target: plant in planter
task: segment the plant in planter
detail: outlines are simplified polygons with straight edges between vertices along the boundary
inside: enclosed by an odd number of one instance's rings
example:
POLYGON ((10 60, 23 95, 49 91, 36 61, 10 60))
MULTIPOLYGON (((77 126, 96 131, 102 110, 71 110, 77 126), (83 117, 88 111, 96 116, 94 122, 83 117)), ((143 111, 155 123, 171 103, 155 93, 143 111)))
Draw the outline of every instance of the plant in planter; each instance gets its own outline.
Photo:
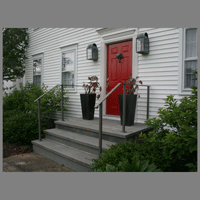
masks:
MULTIPOLYGON (((126 89, 126 112, 125 121, 125 125, 128 126, 134 125, 135 109, 136 109, 137 95, 140 99, 140 95, 134 93, 139 89, 138 84, 136 84, 136 82, 139 77, 133 78, 130 76, 128 80, 124 82, 127 84, 130 84, 126 86, 128 89, 126 89)), ((121 120, 121 124, 123 124, 122 117, 123 119, 123 95, 121 94, 118 95, 119 99, 120 115, 121 120)), ((142 84, 142 82, 140 79, 139 83, 142 84)))
POLYGON ((88 77, 89 82, 85 83, 83 83, 84 91, 85 89, 85 94, 80 94, 82 110, 82 113, 83 119, 90 120, 94 119, 94 109, 96 98, 99 99, 100 97, 100 93, 102 89, 98 81, 98 77, 96 76, 91 76, 93 77, 88 77))

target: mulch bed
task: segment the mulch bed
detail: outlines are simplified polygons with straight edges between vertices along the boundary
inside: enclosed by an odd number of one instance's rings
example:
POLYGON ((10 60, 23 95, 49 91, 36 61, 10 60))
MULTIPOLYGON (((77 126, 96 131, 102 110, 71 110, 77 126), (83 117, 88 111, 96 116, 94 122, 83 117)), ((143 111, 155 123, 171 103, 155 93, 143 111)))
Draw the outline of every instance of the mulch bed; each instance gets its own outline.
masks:
POLYGON ((33 148, 32 144, 30 145, 20 145, 22 146, 15 144, 3 142, 3 158, 5 158, 16 155, 25 153, 29 153, 33 152, 33 148))

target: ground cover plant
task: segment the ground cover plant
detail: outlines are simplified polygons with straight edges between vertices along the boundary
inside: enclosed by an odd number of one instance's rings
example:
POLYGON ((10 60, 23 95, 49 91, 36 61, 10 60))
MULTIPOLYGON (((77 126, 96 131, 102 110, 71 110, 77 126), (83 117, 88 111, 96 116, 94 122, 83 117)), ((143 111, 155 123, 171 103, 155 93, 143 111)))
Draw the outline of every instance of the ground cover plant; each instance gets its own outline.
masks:
POLYGON ((149 160, 140 160, 138 155, 136 153, 131 160, 131 162, 127 159, 123 161, 120 161, 117 165, 117 166, 109 164, 106 164, 106 169, 104 170, 100 169, 102 168, 94 169, 94 172, 163 172, 159 169, 157 169, 157 167, 152 163, 153 164, 149 164, 149 160))
POLYGON ((114 145, 111 145, 110 148, 100 155, 100 157, 96 159, 92 159, 92 171, 95 172, 101 172, 122 171, 126 172, 141 171, 141 173, 144 168, 144 170, 148 170, 152 169, 147 166, 150 165, 149 167, 153 167, 153 171, 158 170, 156 166, 152 163, 149 162, 144 155, 140 154, 140 146, 145 141, 139 140, 137 140, 136 137, 134 142, 129 141, 125 142, 119 142, 114 145), (134 166, 134 162, 138 164, 138 166, 134 166), (133 156, 138 155, 135 157, 133 156), (133 160, 135 159, 136 161, 133 160))
MULTIPOLYGON (((3 142, 6 142, 14 144, 23 145, 31 145, 31 140, 38 139, 38 104, 33 101, 49 89, 44 84, 42 88, 32 83, 28 83, 24 86, 20 84, 20 90, 15 89, 12 93, 8 94, 6 93, 3 99, 3 142)), ((50 92, 41 99, 41 132, 45 129, 50 128, 49 118, 50 114, 54 111, 60 110, 61 96, 61 90, 58 86, 50 92)), ((64 97, 64 103, 68 102, 68 97, 64 97)), ((64 91, 65 95, 67 91, 64 91)), ((44 135, 42 132, 42 138, 44 135)))
POLYGON ((138 139, 132 142, 118 143, 112 146, 107 150, 97 159, 93 159, 93 165, 92 170, 95 172, 118 171, 133 171, 134 167, 133 165, 131 170, 131 164, 134 165, 133 160, 133 156, 137 154, 138 158, 141 162, 148 161, 150 165, 154 165, 163 172, 197 172, 197 88, 195 85, 192 89, 192 95, 188 97, 183 97, 179 102, 170 94, 165 100, 165 107, 158 110, 158 117, 146 120, 146 124, 152 127, 154 130, 147 134, 148 135, 140 133, 138 139), (119 167, 125 165, 124 169, 119 167))

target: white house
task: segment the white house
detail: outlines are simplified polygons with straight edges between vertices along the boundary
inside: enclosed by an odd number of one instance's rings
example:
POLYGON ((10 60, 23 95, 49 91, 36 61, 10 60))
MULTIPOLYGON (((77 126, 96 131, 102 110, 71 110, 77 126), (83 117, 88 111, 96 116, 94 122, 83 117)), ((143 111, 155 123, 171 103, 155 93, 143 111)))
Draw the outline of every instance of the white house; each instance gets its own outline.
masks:
MULTIPOLYGON (((156 117, 158 108, 164 107, 164 99, 168 95, 173 94, 178 99, 191 94, 191 86, 198 83, 192 80, 194 77, 193 72, 197 67, 197 28, 29 28, 30 39, 29 46, 27 53, 28 59, 26 65, 24 82, 34 82, 39 85, 43 83, 51 89, 54 86, 63 82, 74 85, 68 88, 68 95, 70 98, 66 106, 68 110, 65 114, 65 117, 82 117, 80 98, 80 93, 84 93, 84 89, 75 85, 81 85, 88 80, 88 76, 97 76, 103 89, 100 100, 106 95, 106 81, 109 77, 109 91, 119 82, 129 78, 129 74, 133 77, 139 76, 139 80, 142 80, 143 84, 150 86, 149 118, 156 117), (136 39, 139 33, 147 33, 149 40, 149 54, 145 55, 136 52, 136 39), (89 45, 95 43, 98 49, 98 61, 88 60, 86 56, 86 50, 89 45), (121 52, 123 55, 121 62, 116 59, 116 55, 121 52), (65 65, 62 64, 65 60, 65 65)), ((146 87, 140 87, 138 93, 140 93, 140 97, 137 102, 137 109, 135 119, 136 122, 143 122, 146 120, 147 98, 147 91, 146 87)), ((118 102, 117 95, 111 99, 104 102, 103 111, 104 117, 116 118, 118 114, 109 108, 118 102)), ((57 113, 56 117, 61 119, 61 114, 57 113)), ((94 115, 98 117, 98 110, 96 110, 94 115)))

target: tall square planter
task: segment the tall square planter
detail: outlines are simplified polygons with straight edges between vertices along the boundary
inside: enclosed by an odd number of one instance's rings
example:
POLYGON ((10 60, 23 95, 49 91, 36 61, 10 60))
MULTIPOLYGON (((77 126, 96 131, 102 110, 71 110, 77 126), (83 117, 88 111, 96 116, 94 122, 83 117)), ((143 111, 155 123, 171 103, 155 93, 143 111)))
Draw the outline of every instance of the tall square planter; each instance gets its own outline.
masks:
POLYGON ((94 110, 95 112, 94 108, 96 99, 96 94, 80 94, 81 102, 82 111, 82 115, 83 119, 87 120, 91 120, 94 119, 94 110))
MULTIPOLYGON (((135 112, 137 99, 137 95, 126 95, 126 111, 125 122, 125 126, 130 126, 134 125, 135 112)), ((121 121, 121 125, 123 125, 123 95, 118 95, 119 99, 120 116, 121 121)))

